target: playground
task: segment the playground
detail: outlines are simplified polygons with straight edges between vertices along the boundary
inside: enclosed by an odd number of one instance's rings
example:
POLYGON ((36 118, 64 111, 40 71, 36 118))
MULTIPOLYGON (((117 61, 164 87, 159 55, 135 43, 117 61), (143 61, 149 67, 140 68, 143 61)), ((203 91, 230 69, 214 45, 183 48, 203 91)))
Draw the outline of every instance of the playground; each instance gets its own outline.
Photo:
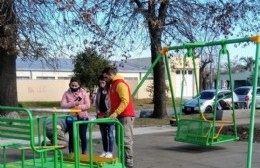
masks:
MULTIPOLYGON (((176 127, 170 127, 170 126, 157 131, 153 127, 146 128, 142 128, 148 131, 141 131, 147 133, 141 134, 137 133, 134 137, 134 141, 135 163, 137 168, 159 168, 157 167, 166 168, 172 167, 179 168, 239 168, 246 167, 247 147, 247 142, 241 142, 241 141, 229 143, 217 146, 207 147, 203 147, 195 145, 191 145, 178 142, 174 141, 173 137, 176 133, 176 127), (167 132, 163 131, 167 129, 167 132)), ((253 160, 252 167, 260 167, 260 162, 258 158, 260 157, 260 142, 254 144, 254 155, 253 160)), ((20 157, 20 153, 15 150, 10 150, 8 153, 10 157, 9 160, 16 160, 20 157)), ((67 148, 62 150, 65 154, 68 152, 67 148)), ((95 146, 102 146, 99 144, 95 143, 95 146)), ((2 158, 2 153, 0 153, 0 158, 2 158)), ((259 139, 260 138, 260 134, 258 134, 259 139)))
MULTIPOLYGON (((254 37, 229 40, 225 40, 212 42, 202 42, 188 43, 181 46, 169 47, 163 48, 140 83, 131 96, 134 97, 140 87, 146 79, 160 59, 164 58, 165 61, 175 118, 178 127, 164 133, 135 136, 135 167, 144 168, 161 167, 165 168, 172 167, 190 167, 194 168, 225 167, 260 167, 258 158, 260 157, 260 145, 254 143, 254 130, 255 120, 257 121, 255 105, 256 101, 256 91, 258 76, 259 62, 255 62, 252 102, 250 112, 250 120, 245 121, 237 119, 235 109, 233 107, 230 114, 230 120, 216 120, 218 101, 226 97, 215 96, 212 117, 209 118, 202 113, 200 109, 200 94, 196 97, 198 104, 198 112, 197 118, 186 118, 182 115, 183 95, 185 78, 183 73, 181 92, 181 101, 180 110, 177 110, 174 98, 174 91, 172 85, 169 64, 167 55, 167 51, 183 49, 187 52, 184 56, 183 65, 183 72, 186 72, 186 58, 191 56, 193 63, 194 70, 196 66, 195 57, 193 50, 197 48, 217 45, 221 46, 218 57, 216 87, 216 95, 218 92, 221 59, 226 57, 228 61, 228 65, 232 105, 234 107, 233 85, 231 71, 230 55, 227 48, 227 44, 246 42, 253 42, 257 43, 256 54, 255 60, 259 60, 260 52, 259 46, 260 36, 252 36, 254 37), (238 123, 243 123, 250 124, 248 138, 248 143, 244 142, 236 142, 239 140, 238 123), (232 129, 232 133, 227 132, 230 125, 232 129)), ((57 119, 59 116, 59 112, 81 112, 80 110, 74 109, 31 109, 16 107, 0 106, 0 110, 12 112, 13 111, 19 112, 21 118, 16 118, 0 117, 0 136, 8 140, 0 144, 3 151, 2 155, 3 163, 1 167, 58 167, 62 168, 67 167, 73 167, 78 168, 82 167, 113 168, 125 168, 124 145, 124 136, 123 127, 119 121, 108 118, 80 121, 73 122, 74 153, 67 154, 63 151, 63 147, 57 144, 57 128, 53 127, 53 146, 48 146, 42 143, 42 136, 45 142, 46 136, 46 132, 40 131, 46 127, 46 123, 42 122, 43 116, 33 116, 33 112, 50 112, 52 116, 53 125, 57 125, 57 119), (111 158, 100 157, 95 155, 95 145, 93 137, 93 129, 95 124, 112 123, 116 124, 117 134, 117 157, 111 158), (82 124, 88 124, 88 154, 80 154, 79 145, 79 126, 82 124), (20 159, 9 162, 11 157, 8 148, 16 149, 15 155, 20 152, 20 159), (11 141, 11 139, 24 140, 31 146, 26 146, 20 143, 11 141), (32 152, 31 156, 27 157, 28 152, 32 152)), ((197 74, 195 70, 195 78, 196 90, 199 94, 197 74)))

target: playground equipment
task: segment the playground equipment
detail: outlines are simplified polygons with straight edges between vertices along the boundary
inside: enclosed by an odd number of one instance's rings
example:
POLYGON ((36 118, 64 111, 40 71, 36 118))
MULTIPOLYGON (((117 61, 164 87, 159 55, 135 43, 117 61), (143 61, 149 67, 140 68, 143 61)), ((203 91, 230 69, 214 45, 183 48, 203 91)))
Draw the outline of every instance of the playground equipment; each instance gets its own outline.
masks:
MULTIPOLYGON (((250 125, 250 135, 248 143, 248 160, 247 164, 248 168, 252 167, 251 166, 253 137, 254 128, 255 106, 255 101, 259 67, 260 45, 260 35, 256 36, 237 39, 225 40, 209 42, 202 42, 186 43, 180 46, 166 47, 162 49, 160 53, 154 61, 146 74, 141 81, 132 95, 134 97, 157 63, 163 58, 165 62, 168 79, 171 93, 172 103, 174 111, 174 119, 177 123, 177 134, 175 138, 176 141, 185 142, 205 146, 209 146, 233 141, 238 140, 236 120, 234 109, 233 107, 232 110, 232 121, 216 121, 218 98, 216 98, 214 102, 213 119, 209 120, 200 112, 200 119, 189 119, 183 118, 182 114, 184 77, 182 79, 181 98, 180 111, 177 111, 176 105, 174 99, 174 91, 172 85, 171 77, 168 58, 167 53, 172 50, 185 50, 188 52, 184 55, 183 62, 183 70, 185 70, 186 60, 187 56, 188 57, 192 58, 196 88, 196 92, 199 93, 198 80, 195 68, 196 66, 194 51, 195 48, 201 48, 209 46, 222 46, 218 56, 217 69, 216 93, 218 93, 219 86, 220 70, 220 66, 221 58, 227 55, 228 65, 228 69, 230 85, 232 102, 232 106, 235 107, 233 97, 233 92, 234 88, 233 83, 231 72, 231 66, 229 52, 227 49, 227 45, 230 44, 246 42, 252 42, 256 43, 256 51, 255 62, 253 82, 253 93, 251 110, 250 125), (234 129, 234 135, 225 135, 221 133, 222 129, 226 126, 232 124, 234 129)), ((198 96, 198 104, 200 104, 200 99, 198 96)))
POLYGON ((28 168, 31 167, 35 168, 39 167, 44 168, 42 167, 79 168, 83 167, 96 168, 124 168, 124 136, 123 127, 118 120, 107 118, 88 121, 79 121, 73 122, 73 131, 75 139, 74 142, 74 153, 64 157, 61 149, 64 147, 57 144, 57 128, 53 126, 53 132, 54 140, 52 146, 47 146, 41 143, 42 139, 46 140, 45 124, 42 124, 42 120, 46 120, 46 116, 41 117, 37 116, 33 116, 33 112, 51 112, 53 125, 57 125, 57 118, 65 115, 57 115, 61 112, 80 112, 80 110, 74 109, 45 109, 39 108, 29 109, 18 107, 12 107, 0 106, 0 111, 17 111, 21 116, 21 118, 16 118, 0 117, 0 138, 4 138, 5 141, 1 140, 0 148, 3 148, 3 160, 0 166, 0 168, 13 168, 24 167, 28 168), (117 135, 117 158, 103 158, 98 156, 94 156, 93 147, 93 129, 94 125, 103 123, 116 123, 117 135), (88 124, 89 132, 88 155, 79 155, 79 124, 88 124), (21 151, 21 159, 19 160, 8 162, 8 157, 6 150, 9 148, 16 149, 21 151), (34 155, 27 160, 26 157, 25 152, 30 150, 34 155), (51 150, 54 153, 48 154, 51 150))

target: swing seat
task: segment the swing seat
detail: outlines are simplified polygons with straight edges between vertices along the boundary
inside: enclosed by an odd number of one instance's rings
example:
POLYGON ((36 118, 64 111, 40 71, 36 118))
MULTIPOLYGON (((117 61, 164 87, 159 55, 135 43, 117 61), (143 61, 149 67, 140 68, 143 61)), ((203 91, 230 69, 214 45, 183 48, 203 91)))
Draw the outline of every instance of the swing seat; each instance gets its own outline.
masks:
POLYGON ((212 122, 203 120, 187 119, 181 119, 183 120, 179 120, 177 134, 175 140, 177 141, 194 144, 204 146, 210 146, 214 144, 216 144, 233 141, 238 140, 238 138, 234 136, 230 135, 226 135, 220 134, 221 130, 223 129, 224 125, 220 127, 218 132, 216 133, 214 137, 212 137, 212 131, 215 131, 215 129, 212 122))

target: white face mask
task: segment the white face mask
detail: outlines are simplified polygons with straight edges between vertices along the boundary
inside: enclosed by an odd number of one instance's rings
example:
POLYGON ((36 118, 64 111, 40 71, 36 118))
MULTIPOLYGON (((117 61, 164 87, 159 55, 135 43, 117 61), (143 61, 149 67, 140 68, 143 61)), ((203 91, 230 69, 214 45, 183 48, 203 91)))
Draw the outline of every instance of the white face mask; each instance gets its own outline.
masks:
POLYGON ((101 84, 100 85, 101 88, 105 88, 106 84, 103 83, 101 84))

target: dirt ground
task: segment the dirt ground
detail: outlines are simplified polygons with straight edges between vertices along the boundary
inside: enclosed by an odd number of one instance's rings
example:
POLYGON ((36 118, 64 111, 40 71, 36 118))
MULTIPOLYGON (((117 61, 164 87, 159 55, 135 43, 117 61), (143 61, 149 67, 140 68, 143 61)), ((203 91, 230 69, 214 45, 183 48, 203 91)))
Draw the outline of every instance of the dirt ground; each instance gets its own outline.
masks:
MULTIPOLYGON (((237 130, 240 142, 241 141, 247 141, 249 136, 249 127, 251 126, 247 125, 238 125, 237 128, 237 130)), ((254 142, 255 142, 259 143, 260 141, 260 123, 256 123, 255 125, 254 132, 254 142)), ((231 126, 227 126, 229 127, 225 127, 222 131, 223 134, 234 134, 233 129, 233 127, 231 126)))

